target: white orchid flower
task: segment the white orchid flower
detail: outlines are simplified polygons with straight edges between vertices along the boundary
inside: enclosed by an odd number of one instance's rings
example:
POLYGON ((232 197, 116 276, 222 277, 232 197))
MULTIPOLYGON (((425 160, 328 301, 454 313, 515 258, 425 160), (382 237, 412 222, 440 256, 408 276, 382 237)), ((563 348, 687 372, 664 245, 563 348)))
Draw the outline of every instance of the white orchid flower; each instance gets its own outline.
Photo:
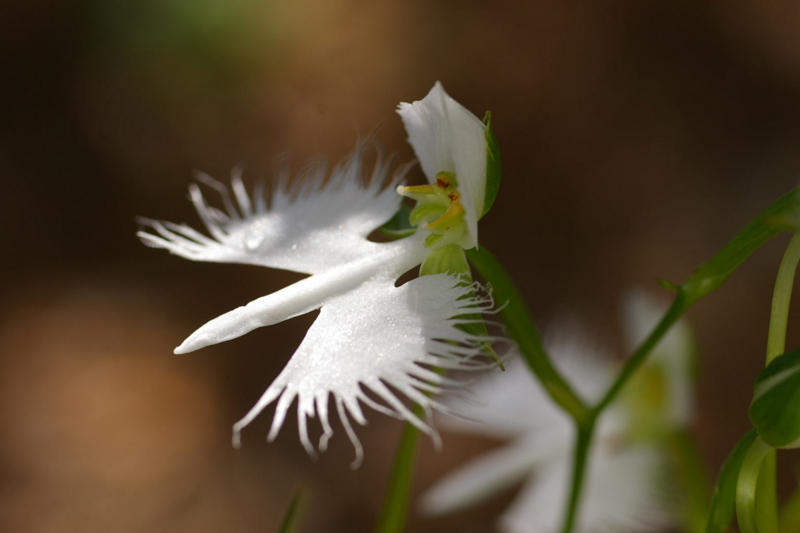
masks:
MULTIPOLYGON (((523 489, 499 519, 500 530, 510 533, 554 533, 560 530, 568 502, 575 431, 573 422, 547 395, 522 362, 515 360, 504 374, 487 376, 474 388, 474 401, 457 400, 447 403, 450 408, 464 417, 443 420, 449 429, 484 435, 509 441, 507 445, 474 460, 439 481, 421 497, 421 511, 432 516, 449 513, 469 506, 501 490, 524 481, 523 489)), ((611 405, 598 421, 576 528, 580 532, 640 533, 674 526, 675 517, 663 486, 667 455, 657 442, 638 439, 632 435, 634 419, 620 402, 611 405)), ((563 330, 549 344, 554 363, 584 399, 596 403, 610 384, 616 370, 610 359, 603 357, 573 328, 563 330)), ((683 358, 680 353, 662 351, 663 358, 683 358)), ((640 317, 651 320, 651 328, 658 317, 640 317)))
MULTIPOLYGON (((267 326, 321 308, 319 315, 295 353, 253 408, 234 427, 234 443, 238 446, 240 431, 271 403, 278 402, 268 439, 276 438, 294 398, 298 399, 297 411, 300 441, 312 456, 316 450, 308 436, 307 419, 318 416, 323 432, 317 448, 324 450, 333 432, 329 416, 329 397, 333 398, 340 420, 356 451, 356 466, 361 460, 363 451, 350 422, 367 423, 361 404, 408 421, 437 440, 438 436, 429 423, 416 416, 395 391, 424 408, 429 417, 432 408, 445 408, 426 393, 437 393, 459 383, 438 374, 434 369, 474 369, 488 366, 479 356, 489 337, 464 326, 475 322, 475 314, 491 309, 491 299, 457 277, 441 272, 395 286, 399 276, 422 263, 432 250, 453 241, 451 227, 458 226, 459 216, 452 213, 439 227, 429 216, 418 217, 417 223, 432 221, 411 237, 388 243, 371 242, 367 237, 396 214, 402 199, 395 190, 407 167, 390 179, 391 162, 379 155, 369 177, 364 167, 362 146, 327 176, 323 167, 288 188, 286 176, 266 199, 262 189, 251 198, 238 175, 232 177, 233 200, 224 186, 204 176, 201 180, 221 194, 224 211, 209 206, 196 184, 190 187, 190 197, 211 237, 184 225, 146 220, 147 230, 137 233, 145 243, 196 261, 252 264, 310 274, 308 278, 224 314, 199 328, 174 351, 182 354, 244 335, 256 328, 267 326), (365 393, 365 389, 384 402, 379 403, 365 393)), ((425 100, 438 99, 430 105, 408 104, 415 109, 430 109, 430 114, 416 116, 410 137, 428 173, 433 157, 459 178, 429 194, 468 197, 486 181, 486 126, 444 94, 438 83, 425 100)))
POLYGON ((430 186, 402 188, 398 191, 417 200, 420 221, 440 217, 428 226, 434 231, 426 243, 430 246, 442 246, 456 241, 465 250, 478 245, 478 220, 490 210, 499 188, 500 171, 499 153, 491 128, 491 116, 488 112, 482 122, 447 94, 438 81, 422 101, 400 104, 398 111, 409 135, 408 140, 414 149, 423 171, 429 182, 430 186), (448 235, 440 234, 443 227, 450 229, 448 235), (459 186, 453 191, 453 181, 459 186), (448 194, 440 194, 444 188, 448 194), (432 192, 439 192, 438 198, 432 192))

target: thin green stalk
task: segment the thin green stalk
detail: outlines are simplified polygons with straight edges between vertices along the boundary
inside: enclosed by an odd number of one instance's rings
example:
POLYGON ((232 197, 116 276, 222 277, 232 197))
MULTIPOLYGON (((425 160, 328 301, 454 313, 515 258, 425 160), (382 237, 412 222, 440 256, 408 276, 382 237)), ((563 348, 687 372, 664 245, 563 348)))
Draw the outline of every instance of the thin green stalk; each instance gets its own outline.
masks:
POLYGON ((764 507, 760 505, 761 499, 758 493, 758 486, 769 480, 762 479, 764 475, 763 463, 765 459, 774 449, 762 441, 761 437, 757 437, 746 455, 739 474, 736 490, 736 511, 739 528, 742 533, 777 533, 777 520, 772 528, 768 518, 764 516, 764 507))
POLYGON ((733 516, 736 503, 736 495, 738 479, 742 465, 757 436, 755 429, 751 429, 744 437, 739 440, 725 461, 717 477, 712 494, 712 499, 705 531, 707 533, 724 533, 729 531, 733 516))
POLYGON ((589 411, 584 403, 553 365, 542 344, 538 331, 523 299, 510 277, 497 260, 484 246, 479 249, 467 250, 468 259, 485 281, 491 285, 495 301, 502 307, 500 312, 511 336, 517 343, 526 362, 532 371, 538 378, 550 397, 574 419, 584 424, 588 423, 589 411))
POLYGON ((777 456, 776 451, 772 448, 766 455, 763 460, 759 474, 758 481, 756 488, 756 497, 755 504, 757 531, 760 533, 778 533, 778 510, 777 487, 777 456))
MULTIPOLYGON (((795 233, 786 249, 779 268, 774 288, 771 309, 767 344, 766 365, 785 352, 787 326, 793 285, 800 257, 800 233, 795 233)), ((755 491, 756 522, 758 526, 758 531, 768 532, 777 530, 777 515, 778 511, 777 494, 777 453, 773 450, 767 453, 762 463, 755 491)))
POLYGON ((591 418, 589 423, 584 425, 576 421, 576 444, 574 450, 574 456, 570 495, 566 512, 562 533, 571 533, 575 527, 577 518, 577 512, 582 492, 582 487, 588 462, 588 451, 590 450, 595 422, 595 418, 591 418))
POLYGON ((383 509, 375 533, 398 533, 403 531, 405 527, 410 498, 411 487, 413 476, 413 467, 415 462, 419 431, 411 424, 405 423, 398 446, 392 472, 389 480, 383 509))
POLYGON ((296 528, 299 520, 300 510, 302 506, 304 491, 303 486, 299 486, 295 491, 278 530, 278 533, 292 533, 296 528))
POLYGON ((772 302, 768 337, 766 361, 767 365, 775 358, 785 352, 785 344, 789 310, 794 280, 800 258, 800 233, 796 233, 791 239, 780 265, 774 289, 772 302))
POLYGON ((571 533, 575 523, 595 420, 617 396, 634 373, 645 361, 652 350, 672 326, 690 306, 720 287, 752 253, 781 230, 773 221, 794 213, 800 205, 800 192, 792 190, 759 214, 741 230, 715 255, 696 269, 685 283, 679 286, 663 283, 676 291, 676 296, 672 304, 655 328, 629 359, 616 379, 600 402, 592 408, 587 407, 551 363, 523 300, 510 278, 495 258, 485 248, 466 251, 468 258, 486 281, 492 284, 497 301, 504 306, 502 313, 510 334, 517 342, 526 361, 552 399, 566 411, 576 422, 579 437, 575 449, 575 461, 569 507, 565 519, 564 533, 571 533))
POLYGON ((563 533, 571 533, 576 519, 595 422, 599 415, 616 396, 628 380, 645 360, 647 356, 673 324, 677 321, 689 306, 680 287, 674 302, 657 326, 629 360, 609 390, 598 405, 590 410, 552 364, 542 345, 538 331, 521 296, 508 275, 496 259, 486 248, 467 250, 468 258, 484 279, 491 284, 496 301, 504 306, 501 312, 510 334, 518 344, 521 352, 529 366, 539 379, 552 399, 557 403, 576 421, 578 437, 574 453, 575 459, 569 505, 566 511, 563 533))

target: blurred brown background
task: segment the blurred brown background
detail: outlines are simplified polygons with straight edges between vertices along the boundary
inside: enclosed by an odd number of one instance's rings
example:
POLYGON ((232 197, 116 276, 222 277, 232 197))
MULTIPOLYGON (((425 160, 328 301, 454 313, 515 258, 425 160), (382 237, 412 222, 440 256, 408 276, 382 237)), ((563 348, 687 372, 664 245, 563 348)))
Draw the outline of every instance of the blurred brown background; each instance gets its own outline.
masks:
MULTIPOLYGON (((513 3, 334 0, 263 2, 255 0, 89 0, 78 2, 37 0, 0 6, 2 120, 0 126, 4 261, 0 321, 0 530, 35 532, 258 532, 275 530, 294 487, 303 482, 312 490, 301 531, 369 531, 378 512, 400 425, 378 414, 360 432, 367 458, 360 471, 349 471, 352 449, 340 429, 320 461, 312 462, 299 445, 292 416, 275 444, 265 444, 269 412, 246 430, 241 451, 230 448, 230 426, 252 405, 297 346, 313 317, 302 317, 190 355, 174 356, 171 349, 203 322, 300 277, 256 267, 193 263, 143 247, 134 236, 137 215, 197 223, 185 191, 196 168, 223 179, 234 165, 244 163, 248 180, 270 175, 280 155, 288 153, 297 169, 308 156, 325 153, 334 161, 347 153, 358 134, 379 129, 383 144, 412 158, 394 106, 424 96, 435 80, 477 115, 491 108, 503 156, 503 185, 494 210, 481 225, 481 241, 498 254, 524 290, 534 314, 543 321, 566 311, 583 317, 604 340, 618 344, 618 296, 634 283, 658 290, 654 277, 680 282, 752 216, 800 181, 800 3, 749 0, 569 2, 546 0, 513 3)), ((772 284, 786 239, 782 236, 759 251, 723 288, 690 312, 702 351, 697 431, 704 454, 714 469, 746 427, 751 381, 762 364, 772 284)), ((423 444, 416 483, 420 491, 451 468, 495 443, 446 434, 443 454, 423 444)), ((466 513, 433 521, 412 517, 411 532, 490 531, 508 495, 466 513)), ((796 327, 790 327, 790 348, 800 341, 796 327)))

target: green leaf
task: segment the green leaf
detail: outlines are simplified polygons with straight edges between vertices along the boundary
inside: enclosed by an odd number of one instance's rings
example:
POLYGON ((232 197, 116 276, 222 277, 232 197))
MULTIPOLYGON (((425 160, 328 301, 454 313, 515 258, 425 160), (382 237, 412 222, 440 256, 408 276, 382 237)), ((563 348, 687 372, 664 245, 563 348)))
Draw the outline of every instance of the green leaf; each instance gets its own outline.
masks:
POLYGON ((796 189, 783 196, 758 215, 728 242, 713 258, 699 266, 681 287, 681 291, 686 295, 688 305, 690 305, 722 285, 727 279, 747 257, 768 240, 779 233, 786 225, 775 222, 800 210, 800 192, 796 189))
POLYGON ((800 348, 775 358, 760 374, 755 381, 754 397, 749 409, 749 416, 762 439, 773 447, 796 447, 800 434, 800 348))
POLYGON ((735 506, 736 488, 741 467, 746 455, 758 435, 755 430, 750 430, 736 445, 724 463, 718 477, 713 491, 711 507, 705 533, 724 533, 730 530, 735 506))
POLYGON ((415 233, 417 228, 410 224, 410 214, 413 208, 406 203, 402 203, 399 209, 391 219, 378 229, 379 233, 389 238, 396 239, 407 237, 415 233))
POLYGON ((499 148, 491 123, 491 111, 487 111, 482 121, 486 126, 485 134, 486 138, 487 156, 486 181, 485 187, 484 204, 479 219, 489 212, 495 200, 499 190, 501 175, 501 162, 499 148))
POLYGON ((283 519, 277 533, 290 533, 295 530, 297 525, 299 512, 303 498, 303 487, 301 486, 296 489, 288 507, 284 515, 283 519))

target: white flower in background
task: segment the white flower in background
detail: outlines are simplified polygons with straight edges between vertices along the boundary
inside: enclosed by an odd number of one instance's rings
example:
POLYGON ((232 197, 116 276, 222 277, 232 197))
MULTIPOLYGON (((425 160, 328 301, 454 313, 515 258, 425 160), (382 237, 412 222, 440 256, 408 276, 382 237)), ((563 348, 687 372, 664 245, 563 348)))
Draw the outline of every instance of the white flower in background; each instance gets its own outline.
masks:
MULTIPOLYGON (((656 437, 665 430, 676 427, 688 427, 694 416, 693 378, 696 347, 693 335, 687 322, 681 320, 674 325, 650 354, 647 364, 637 372, 636 379, 631 381, 623 392, 621 400, 636 419, 634 423, 640 434, 649 433, 649 437, 656 437)), ((625 327, 627 351, 632 352, 648 335, 667 309, 641 290, 632 290, 622 300, 622 311, 625 327)))
MULTIPOLYGON (((506 445, 468 463, 438 482, 421 497, 421 509, 426 515, 436 516, 465 508, 503 489, 524 482, 522 490, 499 519, 500 530, 511 533, 554 533, 560 530, 568 501, 575 434, 573 422, 549 397, 521 361, 514 361, 504 374, 486 376, 473 390, 473 401, 457 399, 447 405, 464 418, 445 419, 447 429, 488 436, 509 441, 506 445)), ((659 441, 636 437, 636 419, 622 402, 615 402, 604 412, 597 425, 576 530, 582 532, 638 533, 661 530, 674 524, 673 502, 664 486, 669 480, 665 466, 669 459, 659 441)), ((589 402, 595 403, 608 388, 617 371, 616 366, 583 339, 575 328, 561 330, 548 344, 554 363, 582 397, 589 402)), ((682 351, 686 326, 681 327, 660 345, 654 365, 686 359, 682 351)), ((660 316, 638 313, 629 315, 635 330, 649 330, 660 316)), ((692 392, 670 385, 676 375, 665 372, 668 389, 682 396, 692 392)), ((687 423, 688 419, 662 418, 662 426, 687 423)), ((632 296, 629 309, 652 304, 632 296)), ((664 397, 665 405, 683 404, 688 400, 664 397)))
MULTIPOLYGON (((378 153, 376 165, 367 176, 361 147, 327 176, 323 167, 289 187, 285 176, 266 199, 263 189, 251 198, 238 176, 232 177, 233 200, 224 186, 204 176, 200 179, 221 194, 224 211, 208 205, 197 185, 190 186, 190 196, 211 237, 204 235, 185 225, 145 220, 148 229, 137 234, 146 243, 192 260, 252 264, 310 274, 307 278, 213 319, 188 337, 174 352, 185 353, 243 335, 259 327, 271 325, 320 308, 321 312, 290 361, 252 409, 234 427, 234 443, 238 445, 240 431, 268 405, 278 401, 268 440, 275 438, 295 397, 298 401, 297 415, 301 442, 311 455, 316 452, 307 431, 307 418, 317 416, 324 431, 317 448, 324 450, 332 433, 328 410, 331 395, 343 427, 356 448, 356 465, 361 461, 362 450, 349 419, 366 424, 361 404, 405 420, 438 440, 435 429, 412 413, 395 391, 423 407, 430 418, 431 409, 443 407, 428 395, 458 384, 432 370, 485 368, 486 363, 477 358, 489 337, 455 327, 476 321, 465 316, 490 309, 491 297, 476 295, 476 287, 445 273, 421 277, 396 288, 395 282, 404 273, 421 264, 431 250, 454 240, 450 235, 464 225, 464 216, 448 211, 448 219, 438 225, 430 215, 416 217, 421 230, 411 237, 388 243, 371 242, 366 237, 394 216, 402 200, 395 190, 406 169, 389 179, 390 164, 378 153), (364 393, 366 389, 385 403, 379 403, 364 393)), ((486 126, 447 96, 438 83, 422 103, 404 104, 401 113, 409 128, 410 139, 427 173, 445 171, 455 176, 418 193, 424 197, 437 196, 441 216, 461 197, 468 198, 486 185, 486 126)), ((466 219, 472 221, 473 204, 468 203, 466 219)), ((470 221, 470 243, 477 239, 470 221)))

